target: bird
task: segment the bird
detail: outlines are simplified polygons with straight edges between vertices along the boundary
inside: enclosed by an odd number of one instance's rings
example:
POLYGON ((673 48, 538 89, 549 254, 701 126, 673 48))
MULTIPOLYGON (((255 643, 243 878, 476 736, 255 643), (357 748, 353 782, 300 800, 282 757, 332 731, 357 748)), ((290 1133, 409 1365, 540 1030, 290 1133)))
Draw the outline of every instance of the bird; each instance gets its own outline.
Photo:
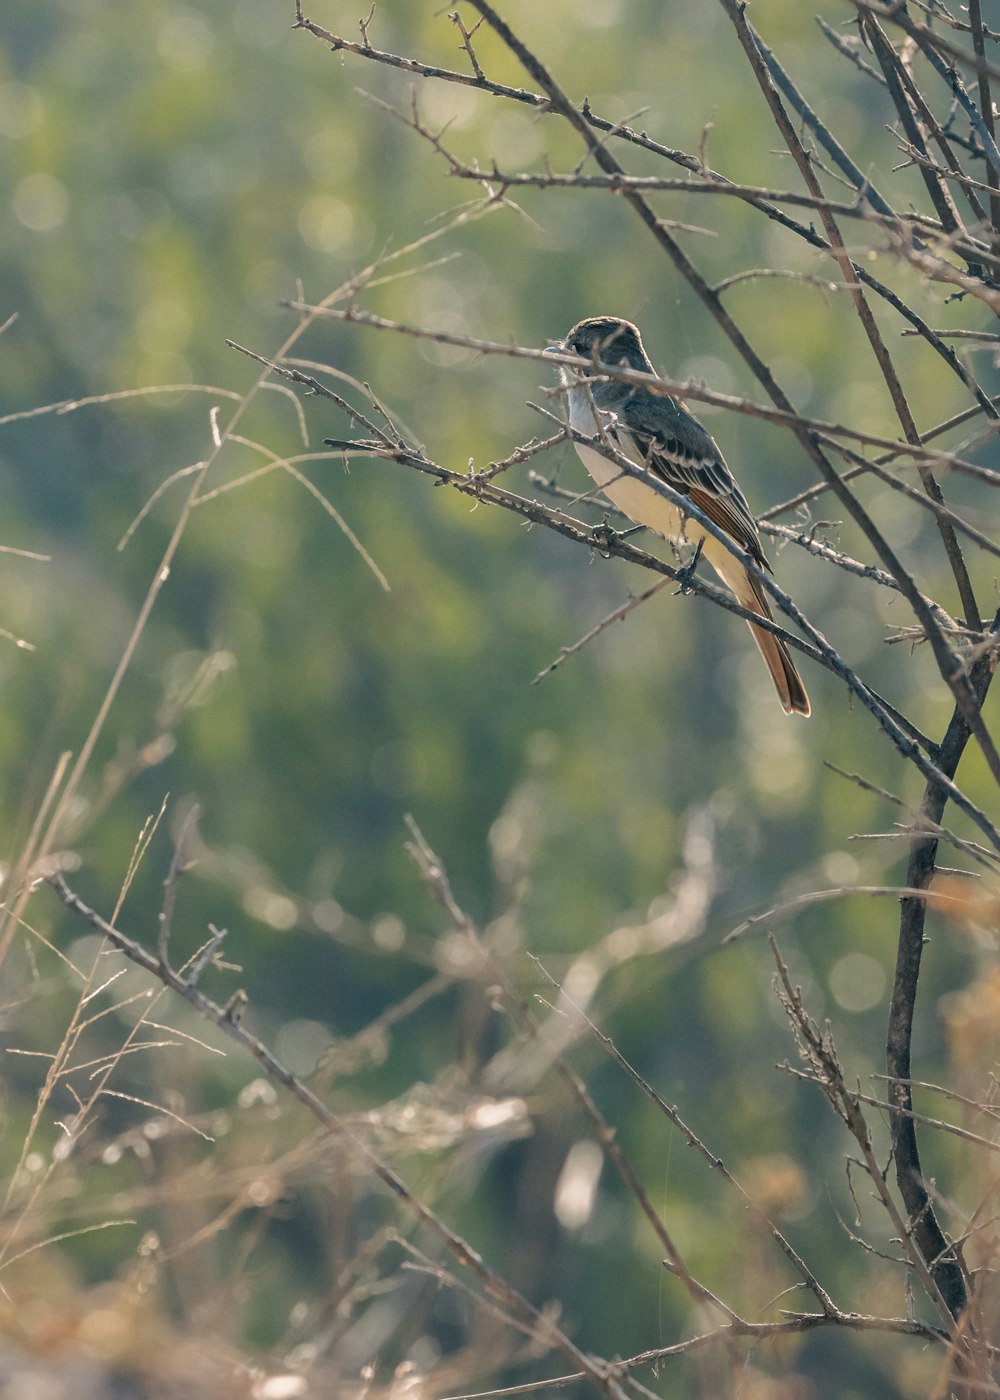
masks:
MULTIPOLYGON (((771 622, 774 618, 760 580, 697 521, 642 478, 662 482, 687 499, 757 564, 770 571, 761 543, 757 522, 741 489, 713 438, 680 400, 663 391, 627 383, 602 374, 598 365, 655 374, 636 325, 620 317, 602 316, 580 320, 561 341, 550 344, 549 350, 578 356, 591 362, 589 367, 559 366, 569 426, 592 441, 574 441, 577 453, 598 487, 627 517, 672 541, 685 540, 696 546, 695 564, 702 554, 743 608, 771 622), (602 446, 608 444, 641 470, 641 475, 630 475, 602 446)), ((750 622, 750 631, 768 669, 785 714, 810 715, 810 699, 784 640, 750 622)))

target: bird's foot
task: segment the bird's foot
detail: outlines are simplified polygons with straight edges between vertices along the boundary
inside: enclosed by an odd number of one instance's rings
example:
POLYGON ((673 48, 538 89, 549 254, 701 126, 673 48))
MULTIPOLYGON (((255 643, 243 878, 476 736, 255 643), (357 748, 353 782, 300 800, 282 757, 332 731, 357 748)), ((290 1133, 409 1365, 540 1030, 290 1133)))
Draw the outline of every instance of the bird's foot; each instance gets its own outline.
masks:
POLYGON ((643 525, 633 525, 626 529, 622 530, 615 529, 606 514, 601 523, 591 527, 592 542, 604 558, 610 557, 616 543, 628 541, 631 537, 645 529, 643 525))
POLYGON ((683 595, 690 591, 691 584, 701 556, 703 541, 699 541, 691 558, 676 574, 678 586, 676 593, 683 595))
POLYGON ((614 543, 619 539, 618 532, 613 529, 606 517, 601 523, 591 527, 592 542, 603 558, 610 558, 614 543))

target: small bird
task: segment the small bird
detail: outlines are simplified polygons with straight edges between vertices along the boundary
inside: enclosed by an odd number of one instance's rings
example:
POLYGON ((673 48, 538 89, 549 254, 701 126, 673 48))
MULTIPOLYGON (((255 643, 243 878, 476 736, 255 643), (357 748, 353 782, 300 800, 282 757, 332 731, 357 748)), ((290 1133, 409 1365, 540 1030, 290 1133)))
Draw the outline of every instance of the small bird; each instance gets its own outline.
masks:
MULTIPOLYGON (((604 377, 597 368, 585 370, 562 366, 559 372, 565 391, 570 427, 592 439, 603 438, 652 479, 662 481, 684 496, 758 564, 770 569, 762 548, 757 524, 743 493, 713 439, 682 402, 670 395, 604 377)), ((595 443, 575 442, 577 453, 601 491, 631 519, 672 540, 684 539, 696 545, 743 607, 770 621, 774 618, 760 581, 714 537, 666 497, 638 477, 628 474, 595 443)), ((617 317, 598 317, 580 321, 554 349, 608 365, 654 374, 636 326, 617 317)), ((812 706, 786 644, 771 632, 748 624, 773 680, 783 711, 808 717, 812 706)))

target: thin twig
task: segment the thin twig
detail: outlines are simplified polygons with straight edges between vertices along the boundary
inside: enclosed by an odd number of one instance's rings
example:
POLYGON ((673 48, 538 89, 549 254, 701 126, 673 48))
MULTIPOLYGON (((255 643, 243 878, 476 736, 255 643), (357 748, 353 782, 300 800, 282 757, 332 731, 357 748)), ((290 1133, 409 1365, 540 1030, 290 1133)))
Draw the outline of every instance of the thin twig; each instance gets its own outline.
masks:
POLYGON ((574 643, 561 648, 559 655, 534 677, 532 684, 537 684, 557 669, 567 660, 580 651, 615 622, 622 620, 634 610, 664 588, 670 580, 662 579, 643 592, 631 598, 624 604, 615 609, 574 643))

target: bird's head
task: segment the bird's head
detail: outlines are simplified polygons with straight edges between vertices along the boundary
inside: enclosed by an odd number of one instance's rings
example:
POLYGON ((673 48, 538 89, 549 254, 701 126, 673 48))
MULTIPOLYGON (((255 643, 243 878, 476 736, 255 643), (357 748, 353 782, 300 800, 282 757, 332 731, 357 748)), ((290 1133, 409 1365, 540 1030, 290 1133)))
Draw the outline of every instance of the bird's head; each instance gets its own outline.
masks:
POLYGON ((566 352, 577 354, 584 358, 593 359, 595 355, 603 364, 625 367, 639 371, 649 371, 651 367, 645 352, 638 329, 631 323, 621 318, 609 317, 597 317, 582 320, 568 332, 562 347, 566 352))

